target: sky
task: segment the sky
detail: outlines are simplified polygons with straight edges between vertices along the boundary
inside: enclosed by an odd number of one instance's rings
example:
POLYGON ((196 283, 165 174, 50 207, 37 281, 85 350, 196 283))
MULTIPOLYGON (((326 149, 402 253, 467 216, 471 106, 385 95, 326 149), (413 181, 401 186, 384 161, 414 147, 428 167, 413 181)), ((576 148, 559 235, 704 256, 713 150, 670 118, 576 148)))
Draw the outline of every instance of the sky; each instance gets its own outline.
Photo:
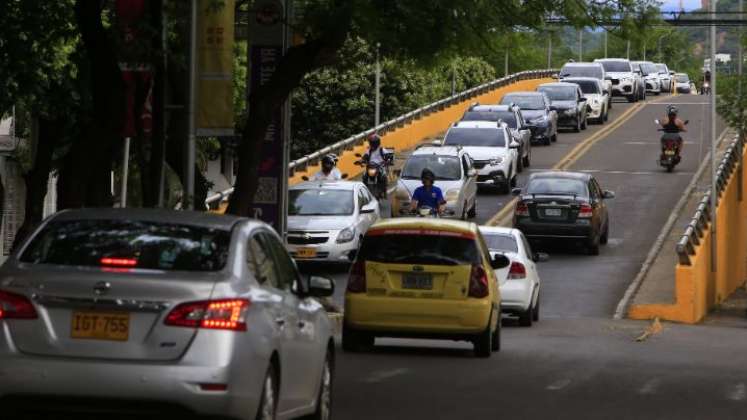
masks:
MULTIPOLYGON (((661 5, 662 10, 668 11, 673 10, 679 10, 679 0, 664 0, 662 7, 661 5)), ((700 8, 701 0, 683 0, 684 9, 687 11, 700 8)))

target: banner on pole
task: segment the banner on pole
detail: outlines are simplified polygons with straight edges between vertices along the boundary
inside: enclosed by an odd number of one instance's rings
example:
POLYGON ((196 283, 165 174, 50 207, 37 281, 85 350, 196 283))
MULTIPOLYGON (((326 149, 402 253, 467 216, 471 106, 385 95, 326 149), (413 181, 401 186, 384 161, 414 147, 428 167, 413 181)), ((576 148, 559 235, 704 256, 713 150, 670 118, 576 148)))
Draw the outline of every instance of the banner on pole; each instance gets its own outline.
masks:
POLYGON ((230 136, 234 134, 233 82, 233 61, 235 0, 225 0, 222 5, 215 5, 214 0, 198 0, 197 45, 197 58, 198 62, 195 125, 197 136, 230 136))

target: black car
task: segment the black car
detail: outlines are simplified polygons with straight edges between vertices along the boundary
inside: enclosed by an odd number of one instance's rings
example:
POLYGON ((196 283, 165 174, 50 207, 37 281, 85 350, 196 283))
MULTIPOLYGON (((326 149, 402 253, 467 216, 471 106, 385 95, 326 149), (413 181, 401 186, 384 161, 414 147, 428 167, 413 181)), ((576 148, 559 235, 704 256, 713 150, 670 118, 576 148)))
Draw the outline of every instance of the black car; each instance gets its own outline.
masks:
POLYGON ((587 104, 579 85, 572 83, 558 82, 543 84, 537 87, 537 91, 544 93, 548 96, 551 102, 551 108, 556 110, 558 114, 558 126, 573 127, 575 132, 579 132, 587 127, 587 104))
POLYGON ((541 172, 531 175, 524 190, 514 188, 513 193, 519 197, 514 212, 513 226, 522 231, 531 242, 538 242, 544 240, 570 240, 581 243, 591 255, 598 255, 600 244, 606 244, 609 236, 609 218, 606 204, 606 200, 614 198, 614 192, 602 190, 596 179, 591 174, 572 172, 552 172, 541 172))
POLYGON ((501 105, 509 105, 513 104, 519 107, 523 117, 530 126, 532 137, 531 141, 548 145, 557 140, 558 116, 557 112, 551 108, 551 103, 549 98, 544 93, 538 92, 513 92, 504 95, 501 101, 501 105))

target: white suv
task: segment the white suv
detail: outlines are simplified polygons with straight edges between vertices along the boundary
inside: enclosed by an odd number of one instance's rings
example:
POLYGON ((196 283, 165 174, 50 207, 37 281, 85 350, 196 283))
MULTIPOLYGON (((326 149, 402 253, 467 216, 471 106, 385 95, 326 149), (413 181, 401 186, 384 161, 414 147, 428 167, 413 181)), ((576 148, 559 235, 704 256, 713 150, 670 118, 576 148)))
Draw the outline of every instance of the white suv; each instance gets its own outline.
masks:
POLYGON ((518 172, 518 164, 520 143, 516 141, 511 131, 505 123, 500 123, 484 121, 462 121, 454 124, 447 132, 442 144, 451 146, 458 145, 463 147, 474 161, 474 166, 477 171, 477 182, 481 184, 499 186, 504 193, 509 193, 512 187, 516 185, 516 176, 518 172))
POLYGON ((606 71, 606 75, 612 82, 612 96, 623 96, 627 98, 628 102, 636 102, 639 98, 640 89, 637 75, 634 73, 633 68, 629 60, 625 59, 598 59, 594 61, 601 63, 606 71))

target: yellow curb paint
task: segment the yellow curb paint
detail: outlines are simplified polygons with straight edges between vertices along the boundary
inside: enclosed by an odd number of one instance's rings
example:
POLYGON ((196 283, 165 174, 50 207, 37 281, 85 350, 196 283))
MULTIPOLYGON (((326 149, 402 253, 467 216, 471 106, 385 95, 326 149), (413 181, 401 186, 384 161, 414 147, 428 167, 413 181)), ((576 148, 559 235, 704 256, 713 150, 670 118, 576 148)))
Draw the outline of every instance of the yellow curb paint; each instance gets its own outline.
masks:
MULTIPOLYGON (((634 105, 623 113, 613 122, 577 145, 556 164, 550 170, 564 170, 568 168, 576 162, 580 158, 595 144, 605 138, 615 130, 631 118, 647 104, 645 103, 639 103, 634 105)), ((508 226, 510 222, 510 215, 518 199, 512 198, 502 209, 485 223, 489 226, 508 226)))

